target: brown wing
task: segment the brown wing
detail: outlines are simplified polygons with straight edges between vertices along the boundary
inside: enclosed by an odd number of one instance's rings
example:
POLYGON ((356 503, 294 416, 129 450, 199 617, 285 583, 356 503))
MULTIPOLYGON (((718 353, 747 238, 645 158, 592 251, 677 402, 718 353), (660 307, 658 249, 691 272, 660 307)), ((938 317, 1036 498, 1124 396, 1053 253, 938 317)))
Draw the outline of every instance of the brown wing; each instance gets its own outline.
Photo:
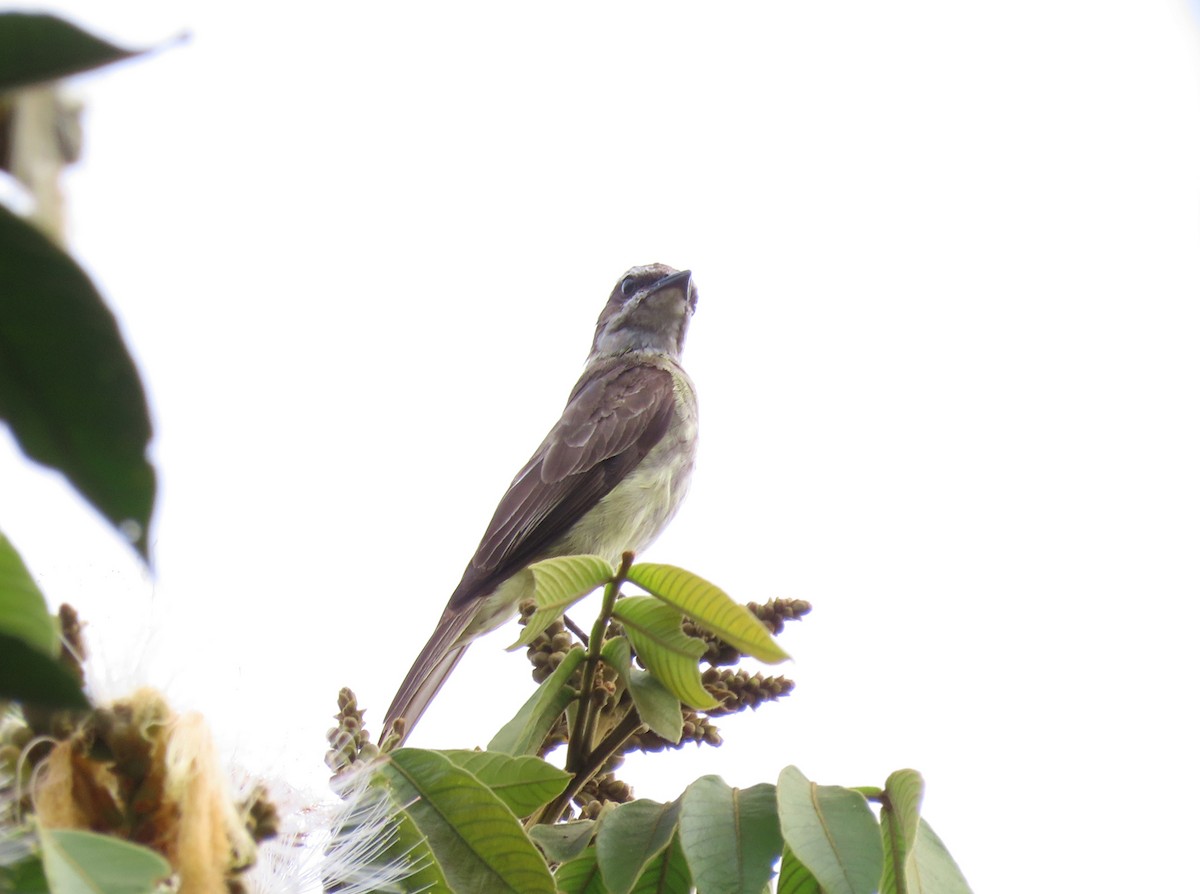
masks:
POLYGON ((652 366, 630 366, 617 359, 579 382, 560 419, 503 496, 482 540, 449 604, 456 607, 489 592, 523 566, 543 557, 566 532, 621 481, 665 434, 675 411, 673 378, 668 371, 652 366))

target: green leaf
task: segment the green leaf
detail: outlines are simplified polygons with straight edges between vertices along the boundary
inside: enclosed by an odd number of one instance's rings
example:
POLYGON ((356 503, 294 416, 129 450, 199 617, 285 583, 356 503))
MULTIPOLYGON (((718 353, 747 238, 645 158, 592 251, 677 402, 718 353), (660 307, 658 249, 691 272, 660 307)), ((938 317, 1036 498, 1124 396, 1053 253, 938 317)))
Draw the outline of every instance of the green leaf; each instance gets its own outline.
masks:
POLYGON ((778 784, 778 806, 781 829, 785 843, 817 880, 825 894, 876 894, 883 870, 883 850, 879 827, 863 795, 856 791, 835 786, 823 786, 812 783, 795 767, 787 767, 780 773, 778 784))
POLYGON ((51 15, 8 12, 0 15, 0 92, 30 84, 53 80, 135 56, 139 53, 122 49, 91 35, 72 24, 51 15))
POLYGON ((571 676, 584 658, 584 649, 576 647, 567 653, 558 667, 538 688, 517 713, 489 742, 487 750, 513 755, 530 754, 537 751, 558 717, 578 694, 569 684, 571 676))
POLYGON ((596 855, 605 884, 610 894, 629 894, 650 862, 666 848, 675 836, 680 809, 679 802, 663 804, 647 799, 639 799, 618 806, 604 818, 596 837, 596 855))
POLYGON ((692 889, 692 881, 678 833, 666 849, 650 862, 646 867, 633 890, 632 894, 688 894, 692 889))
POLYGON ((49 613, 43 596, 14 547, 4 535, 0 533, 0 632, 21 640, 30 647, 50 657, 57 657, 60 651, 58 624, 49 613))
POLYGON ((528 816, 560 794, 572 777, 564 771, 535 756, 515 756, 498 752, 463 750, 439 751, 456 765, 468 771, 488 787, 518 816, 528 816))
POLYGON ((925 820, 921 818, 918 829, 913 872, 910 881, 910 891, 920 894, 971 894, 971 890, 961 871, 938 836, 925 820))
POLYGON ((881 887, 882 894, 909 894, 913 890, 909 883, 915 863, 915 849, 918 833, 919 813, 924 787, 923 781, 918 771, 906 769, 893 772, 886 781, 880 819, 884 856, 884 865, 881 887))
POLYGON ((89 704, 80 687, 80 683, 58 660, 30 647, 25 641, 0 633, 0 699, 10 698, 25 703, 54 708, 87 708, 89 704))
POLYGON ((115 838, 80 830, 38 828, 45 874, 52 894, 151 894, 171 873, 171 867, 160 855, 146 848, 115 838))
POLYGON ((654 732, 670 742, 678 743, 682 737, 683 721, 681 703, 654 675, 632 666, 631 651, 628 639, 624 636, 611 638, 603 644, 601 658, 618 673, 620 679, 630 693, 639 718, 654 732))
POLYGON ((729 787, 720 777, 711 775, 698 778, 684 791, 679 824, 679 835, 694 884, 699 892, 721 892, 725 894, 759 894, 772 875, 772 868, 782 849, 774 785, 761 784, 742 790, 729 787))
POLYGON ((809 871, 795 856, 785 844, 783 850, 779 878, 775 894, 821 894, 821 890, 816 880, 809 871))
POLYGON ((596 821, 588 819, 552 824, 538 824, 529 829, 529 835, 542 849, 549 860, 558 863, 564 863, 573 859, 583 852, 592 839, 596 821))
POLYGON ((140 379, 113 317, 86 274, 42 233, 0 206, 0 419, 7 421, 18 444, 30 458, 61 471, 74 487, 147 557, 148 532, 155 494, 155 473, 145 456, 152 433, 148 410, 140 379))
POLYGON ((705 629, 745 654, 767 663, 778 663, 791 658, 774 639, 767 627, 745 607, 737 603, 722 590, 690 572, 674 566, 657 564, 637 564, 630 568, 627 578, 655 596, 671 605, 705 629))
POLYGON ((560 894, 607 894, 597 864, 595 849, 589 848, 578 857, 560 866, 555 874, 555 881, 560 894))
POLYGON ((508 647, 510 651, 529 644, 572 605, 613 578, 614 570, 609 562, 598 556, 588 555, 576 555, 549 559, 530 565, 523 573, 531 574, 534 582, 533 595, 535 610, 526 624, 519 639, 508 647))
POLYGON ((696 708, 710 708, 720 704, 702 685, 697 661, 705 650, 704 642, 681 632, 681 614, 668 605, 649 597, 627 597, 617 601, 613 609, 613 616, 620 620, 638 656, 650 672, 662 682, 671 693, 681 701, 696 708))
POLYGON ((432 855, 454 894, 555 894, 554 882, 542 857, 525 833, 516 817, 500 798, 468 772, 439 753, 403 747, 391 753, 380 771, 395 801, 425 837, 432 855))

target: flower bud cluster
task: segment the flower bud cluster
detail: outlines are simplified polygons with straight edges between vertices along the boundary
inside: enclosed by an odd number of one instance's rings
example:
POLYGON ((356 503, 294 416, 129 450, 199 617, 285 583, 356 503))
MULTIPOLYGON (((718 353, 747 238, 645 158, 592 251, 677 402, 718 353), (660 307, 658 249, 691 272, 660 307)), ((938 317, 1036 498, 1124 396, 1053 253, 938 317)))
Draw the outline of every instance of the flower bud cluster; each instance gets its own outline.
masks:
POLYGON ((593 778, 583 787, 574 799, 580 810, 580 819, 596 819, 607 803, 617 804, 626 803, 635 799, 632 787, 616 778, 612 773, 593 778))
POLYGON ((356 697, 349 688, 341 688, 338 697, 338 713, 334 715, 337 725, 327 732, 327 738, 330 748, 325 757, 325 762, 334 773, 339 775, 363 761, 368 761, 379 755, 380 749, 372 743, 363 723, 363 711, 358 709, 356 697))
POLYGON ((720 706, 707 711, 708 716, 724 716, 741 711, 748 707, 754 710, 766 701, 774 701, 790 693, 795 687, 794 681, 781 676, 765 677, 760 673, 751 674, 744 670, 719 669, 714 667, 707 670, 701 675, 702 683, 711 694, 723 702, 720 706))

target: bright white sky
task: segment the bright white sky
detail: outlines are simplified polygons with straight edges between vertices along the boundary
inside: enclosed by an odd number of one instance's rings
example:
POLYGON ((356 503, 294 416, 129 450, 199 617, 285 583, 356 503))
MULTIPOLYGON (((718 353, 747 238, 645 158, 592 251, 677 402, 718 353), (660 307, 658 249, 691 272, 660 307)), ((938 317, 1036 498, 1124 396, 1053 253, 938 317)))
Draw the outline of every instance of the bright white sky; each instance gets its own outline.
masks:
MULTIPOLYGON (((799 691, 787 702, 723 724, 726 746, 627 767, 638 795, 670 799, 693 777, 714 771, 736 786, 771 780, 790 762, 821 783, 880 784, 893 768, 918 767, 929 784, 925 811, 978 891, 1180 891, 1192 882, 1198 823, 1186 786, 1195 773, 1200 511, 1200 42, 1186 3, 1023 0, 997 5, 925 0, 787 4, 264 4, 77 1, 56 7, 124 44, 149 45, 188 29, 190 43, 75 83, 88 104, 86 160, 68 179, 74 248, 116 309, 152 395, 162 487, 151 581, 91 511, 5 444, 0 460, 5 527, 53 602, 77 604, 120 689, 137 680, 163 685, 180 705, 202 708, 244 764, 316 786, 337 687, 351 685, 376 723, 468 560, 501 492, 556 417, 581 367, 601 303, 625 267, 655 261, 693 268, 701 299, 684 359, 702 398, 702 452, 691 494, 676 522, 645 557, 689 567, 744 599, 800 595, 816 607, 786 638, 799 691)), ((476 644, 411 744, 464 747, 485 742, 530 691, 524 659, 504 653, 512 628, 476 644)))

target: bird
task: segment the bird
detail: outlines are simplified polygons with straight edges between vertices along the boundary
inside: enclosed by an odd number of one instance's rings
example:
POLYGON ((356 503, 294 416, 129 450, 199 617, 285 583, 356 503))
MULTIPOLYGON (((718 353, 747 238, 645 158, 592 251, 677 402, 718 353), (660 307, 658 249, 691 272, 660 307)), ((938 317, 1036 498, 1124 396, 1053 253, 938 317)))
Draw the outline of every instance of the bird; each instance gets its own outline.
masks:
POLYGON ((521 572, 535 562, 557 556, 595 554, 615 564, 626 551, 640 552, 656 539, 675 514, 689 485, 695 460, 698 431, 698 411, 694 385, 679 362, 698 294, 690 272, 657 263, 630 268, 617 282, 598 318, 590 352, 561 416, 508 487, 432 634, 401 684, 385 715, 381 744, 392 735, 394 721, 401 719, 399 745, 406 739, 474 639, 503 625, 532 594, 532 577, 521 572))

